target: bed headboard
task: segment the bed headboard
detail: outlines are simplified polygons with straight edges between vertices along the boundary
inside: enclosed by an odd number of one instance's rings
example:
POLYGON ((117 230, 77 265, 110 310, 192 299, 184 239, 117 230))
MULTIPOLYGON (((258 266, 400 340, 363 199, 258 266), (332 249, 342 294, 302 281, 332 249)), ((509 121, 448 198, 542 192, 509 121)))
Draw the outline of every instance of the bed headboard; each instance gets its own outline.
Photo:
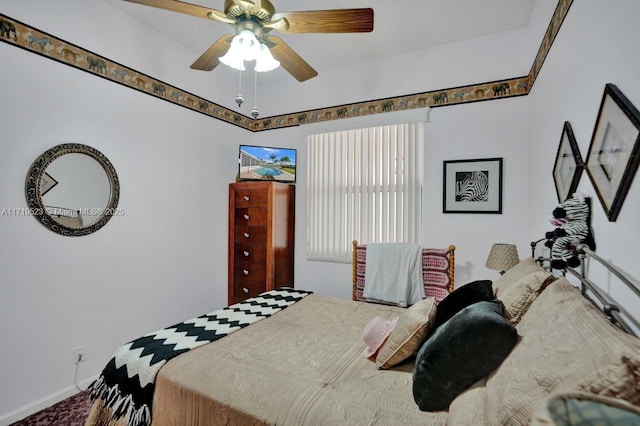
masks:
MULTIPOLYGON (((581 262, 579 267, 575 268, 568 267, 562 271, 563 276, 568 273, 578 279, 583 296, 592 302, 615 325, 624 331, 635 336, 640 334, 640 320, 623 307, 602 287, 589 278, 588 269, 591 262, 601 266, 607 270, 636 295, 640 299, 640 285, 637 280, 631 277, 610 262, 601 257, 589 248, 585 243, 575 247, 581 262)), ((532 257, 541 265, 550 271, 551 257, 542 255, 536 257, 535 253, 538 243, 546 241, 546 238, 531 242, 532 257)))
MULTIPOLYGON (((423 248, 423 279, 427 296, 435 297, 438 301, 454 290, 455 266, 455 245, 449 245, 448 248, 423 248)), ((366 258, 366 244, 359 244, 357 240, 352 241, 353 248, 352 255, 352 300, 363 300, 362 293, 364 289, 364 285, 366 258)))

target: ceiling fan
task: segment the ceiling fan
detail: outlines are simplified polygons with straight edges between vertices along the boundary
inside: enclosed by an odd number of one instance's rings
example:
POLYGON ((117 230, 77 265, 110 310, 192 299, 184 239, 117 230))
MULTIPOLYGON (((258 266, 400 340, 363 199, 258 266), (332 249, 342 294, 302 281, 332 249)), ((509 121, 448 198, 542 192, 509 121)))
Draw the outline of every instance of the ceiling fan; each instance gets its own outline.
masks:
POLYGON ((235 29, 235 34, 226 34, 221 37, 200 56, 189 68, 198 70, 211 71, 220 63, 220 59, 230 48, 234 39, 248 31, 253 34, 260 46, 264 45, 275 59, 294 77, 301 82, 317 76, 317 72, 288 45, 280 37, 268 34, 273 30, 286 34, 305 33, 342 33, 371 32, 373 28, 373 8, 333 9, 277 13, 272 3, 268 0, 225 0, 224 12, 202 6, 175 0, 124 0, 131 2, 181 13, 228 24, 235 29))

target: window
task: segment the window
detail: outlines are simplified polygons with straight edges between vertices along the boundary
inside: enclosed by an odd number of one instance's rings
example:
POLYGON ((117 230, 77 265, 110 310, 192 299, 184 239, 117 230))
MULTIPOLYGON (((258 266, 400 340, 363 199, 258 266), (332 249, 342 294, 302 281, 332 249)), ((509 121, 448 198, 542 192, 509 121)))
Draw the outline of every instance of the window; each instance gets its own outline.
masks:
POLYGON ((422 202, 424 122, 415 122, 308 135, 308 259, 315 260, 351 262, 351 242, 355 239, 361 242, 420 242, 422 233, 422 202))

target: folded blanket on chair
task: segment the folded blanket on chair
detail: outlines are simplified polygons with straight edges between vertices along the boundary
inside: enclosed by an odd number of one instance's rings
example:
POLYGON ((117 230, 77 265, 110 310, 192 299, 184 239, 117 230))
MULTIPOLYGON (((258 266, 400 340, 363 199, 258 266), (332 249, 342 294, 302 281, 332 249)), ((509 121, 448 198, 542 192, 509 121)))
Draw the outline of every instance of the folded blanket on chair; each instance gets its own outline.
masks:
POLYGON ((300 300, 311 292, 307 291, 283 288, 269 291, 258 296, 143 336, 118 348, 98 379, 90 387, 91 400, 102 399, 107 407, 111 407, 113 420, 124 416, 127 426, 148 426, 151 422, 151 412, 156 375, 160 369, 169 359, 195 348, 216 340, 224 336, 269 316, 300 300))
POLYGON ((402 243, 369 243, 367 247, 367 258, 365 276, 365 285, 363 296, 366 300, 375 302, 392 304, 404 307, 411 305, 423 299, 425 295, 422 273, 422 248, 420 244, 402 243))

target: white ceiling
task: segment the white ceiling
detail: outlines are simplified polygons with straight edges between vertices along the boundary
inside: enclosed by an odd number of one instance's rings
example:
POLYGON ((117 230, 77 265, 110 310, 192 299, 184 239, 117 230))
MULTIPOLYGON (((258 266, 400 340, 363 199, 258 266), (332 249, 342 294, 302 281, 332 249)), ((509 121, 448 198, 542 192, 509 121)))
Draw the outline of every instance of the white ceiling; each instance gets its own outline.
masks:
MULTIPOLYGON (((528 26, 535 0, 329 0, 318 1, 304 0, 272 0, 277 12, 368 7, 374 8, 374 31, 370 33, 348 34, 278 34, 302 57, 319 72, 333 68, 406 53, 473 38, 494 34, 528 26)), ((222 35, 233 31, 229 25, 120 0, 103 0, 128 14, 140 22, 164 34, 192 52, 194 60, 222 35)), ((223 11, 224 0, 192 0, 189 2, 223 11)))

